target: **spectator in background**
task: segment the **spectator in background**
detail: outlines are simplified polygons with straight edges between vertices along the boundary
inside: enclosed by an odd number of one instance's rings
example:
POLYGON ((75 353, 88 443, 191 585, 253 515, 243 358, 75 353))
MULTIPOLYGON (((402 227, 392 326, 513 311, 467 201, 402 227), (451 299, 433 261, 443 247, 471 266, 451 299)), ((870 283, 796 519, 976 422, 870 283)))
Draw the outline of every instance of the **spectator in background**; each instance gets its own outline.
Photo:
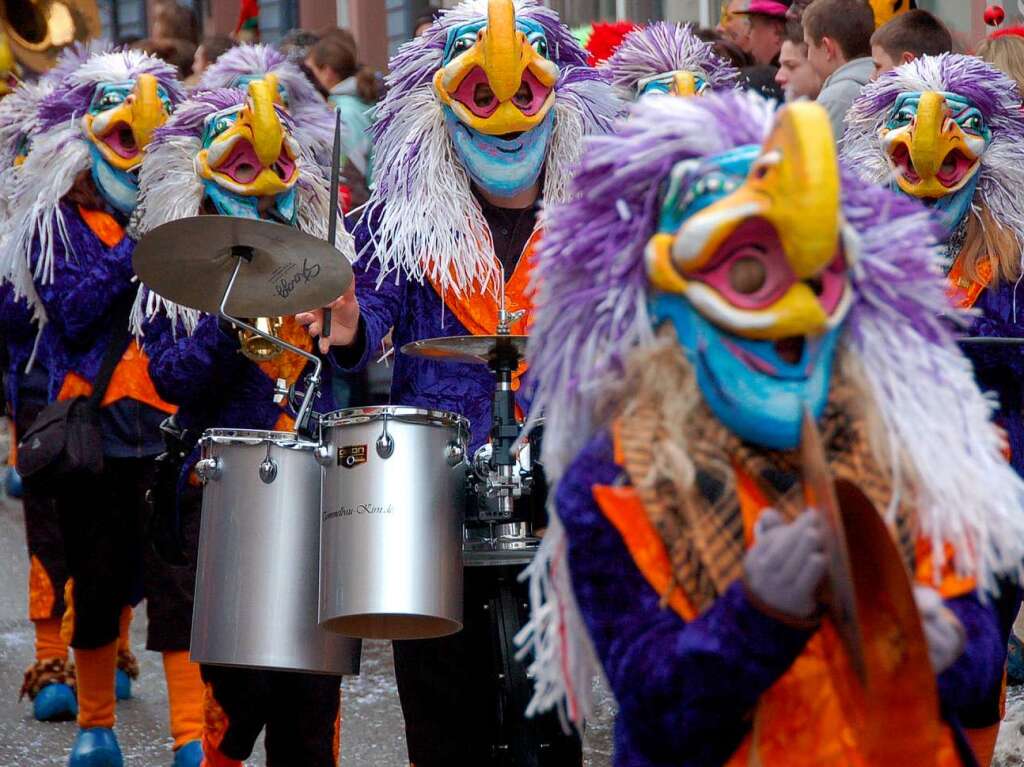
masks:
POLYGON ((808 49, 804 39, 803 28, 799 21, 789 19, 786 28, 786 37, 783 42, 779 60, 780 65, 775 77, 776 83, 783 89, 786 101, 790 102, 804 98, 812 100, 817 98, 822 86, 822 79, 810 64, 807 55, 808 49))
POLYGON ((152 39, 161 41, 170 40, 185 40, 195 46, 199 43, 200 35, 200 28, 194 13, 189 9, 180 5, 174 0, 157 0, 153 8, 151 34, 152 39))
POLYGON ((729 0, 722 7, 721 18, 716 30, 725 39, 731 42, 746 52, 749 46, 751 22, 745 11, 747 4, 747 0, 729 0))
POLYGON ((730 63, 738 70, 754 65, 751 57, 734 42, 716 29, 704 28, 696 28, 693 33, 702 41, 711 43, 716 54, 730 63))
POLYGON ((295 29, 288 32, 282 39, 277 48, 285 54, 289 61, 299 65, 305 60, 311 48, 318 42, 319 38, 317 34, 311 31, 303 29, 295 29))
POLYGON ((184 39, 165 39, 150 38, 133 42, 129 47, 133 49, 140 50, 159 58, 177 69, 179 79, 184 81, 190 77, 196 50, 196 45, 184 39))
POLYGON ((761 65, 755 65, 742 68, 740 83, 744 89, 756 92, 764 97, 781 103, 785 97, 784 91, 777 83, 776 78, 777 70, 775 66, 761 65))
POLYGON ((372 184, 372 137, 370 131, 373 109, 381 94, 381 87, 376 72, 359 64, 354 40, 350 43, 351 35, 332 33, 322 37, 311 49, 305 61, 306 66, 329 93, 328 99, 341 115, 346 128, 343 137, 343 148, 346 158, 345 179, 352 192, 352 202, 355 207, 361 205, 369 195, 361 193, 372 184))
POLYGON ((433 8, 427 13, 422 15, 416 19, 414 26, 414 37, 418 37, 432 25, 438 14, 438 10, 433 8))
POLYGON ((233 39, 225 35, 206 36, 195 50, 192 66, 192 75, 185 84, 190 86, 195 85, 205 69, 215 62, 223 53, 232 48, 237 44, 233 39))
POLYGON ((1011 27, 996 32, 987 38, 978 46, 977 55, 1015 80, 1022 93, 1024 93, 1024 27, 1011 27))
POLYGON ((953 51, 953 42, 950 32, 943 22, 927 10, 912 10, 895 17, 877 29, 871 37, 871 52, 874 69, 873 79, 884 73, 924 55, 936 55, 953 51))
POLYGON ((874 65, 871 58, 871 37, 874 31, 874 17, 871 7, 862 0, 816 0, 802 13, 802 22, 809 64, 823 81, 817 101, 828 111, 836 141, 843 136, 845 115, 865 84, 870 80, 874 72, 874 65))

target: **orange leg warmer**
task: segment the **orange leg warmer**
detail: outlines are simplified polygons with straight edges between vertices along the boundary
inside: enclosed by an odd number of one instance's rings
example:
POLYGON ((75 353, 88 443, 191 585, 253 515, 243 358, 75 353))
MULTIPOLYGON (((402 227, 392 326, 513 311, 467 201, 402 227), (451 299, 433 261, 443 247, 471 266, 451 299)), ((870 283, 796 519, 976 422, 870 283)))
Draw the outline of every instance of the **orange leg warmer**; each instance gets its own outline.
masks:
POLYGON ((54 659, 68 660, 68 646, 61 635, 61 618, 50 618, 34 621, 35 633, 35 649, 37 661, 44 661, 54 659))
POLYGON ((175 750, 192 741, 201 739, 203 734, 204 714, 203 709, 205 687, 200 675, 199 665, 190 661, 188 651, 163 652, 163 662, 167 686, 170 715, 170 728, 175 750))
POLYGON ((117 654, 117 641, 96 649, 73 649, 76 666, 79 710, 78 723, 81 728, 100 727, 113 728, 115 719, 115 677, 117 654))

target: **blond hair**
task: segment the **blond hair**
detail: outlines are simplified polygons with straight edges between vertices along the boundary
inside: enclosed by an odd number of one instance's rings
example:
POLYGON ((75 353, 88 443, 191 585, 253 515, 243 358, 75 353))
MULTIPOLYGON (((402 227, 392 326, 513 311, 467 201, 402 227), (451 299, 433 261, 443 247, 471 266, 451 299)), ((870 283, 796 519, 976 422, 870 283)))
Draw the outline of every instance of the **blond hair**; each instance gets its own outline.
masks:
POLYGON ((1004 35, 997 38, 988 38, 979 45, 977 51, 977 56, 1003 72, 1017 82, 1019 88, 1024 92, 1024 37, 1016 35, 1004 35))

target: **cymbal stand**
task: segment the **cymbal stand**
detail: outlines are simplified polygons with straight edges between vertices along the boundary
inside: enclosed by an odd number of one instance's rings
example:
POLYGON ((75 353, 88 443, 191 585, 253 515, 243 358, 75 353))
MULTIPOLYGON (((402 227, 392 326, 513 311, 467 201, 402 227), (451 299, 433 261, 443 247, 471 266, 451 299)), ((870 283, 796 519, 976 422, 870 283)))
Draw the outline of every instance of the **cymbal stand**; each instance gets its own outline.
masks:
POLYGON ((243 264, 252 261, 253 251, 250 247, 237 245, 231 247, 231 253, 237 260, 220 303, 219 317, 237 326, 245 329, 277 346, 301 356, 314 364, 314 371, 305 377, 306 388, 297 411, 295 422, 296 431, 301 434, 310 435, 309 421, 312 405, 319 391, 322 371, 322 363, 318 356, 263 331, 242 319, 229 315, 226 308, 238 274, 243 264))

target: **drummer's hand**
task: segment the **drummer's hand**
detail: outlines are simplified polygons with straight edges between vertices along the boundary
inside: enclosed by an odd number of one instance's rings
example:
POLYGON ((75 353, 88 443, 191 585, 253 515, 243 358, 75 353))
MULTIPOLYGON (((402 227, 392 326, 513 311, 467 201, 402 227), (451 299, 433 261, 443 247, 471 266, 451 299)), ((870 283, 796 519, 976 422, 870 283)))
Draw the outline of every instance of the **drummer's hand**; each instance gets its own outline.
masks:
POLYGON ((761 515, 755 529, 756 540, 744 557, 744 580, 748 590, 754 598, 770 611, 795 620, 805 620, 814 617, 818 609, 817 591, 826 571, 827 559, 820 515, 815 509, 809 509, 791 523, 786 523, 780 513, 773 509, 766 509, 761 515))
POLYGON ((914 595, 920 613, 931 664, 935 673, 940 674, 952 665, 963 653, 966 641, 966 631, 954 613, 945 606, 942 597, 934 588, 915 584, 914 595))
POLYGON ((360 309, 355 292, 355 285, 353 281, 346 293, 331 303, 329 307, 332 311, 330 338, 321 337, 323 322, 323 309, 318 309, 296 315, 297 322, 306 327, 311 336, 318 339, 318 346, 321 354, 327 354, 331 346, 347 346, 353 343, 359 326, 360 309))

